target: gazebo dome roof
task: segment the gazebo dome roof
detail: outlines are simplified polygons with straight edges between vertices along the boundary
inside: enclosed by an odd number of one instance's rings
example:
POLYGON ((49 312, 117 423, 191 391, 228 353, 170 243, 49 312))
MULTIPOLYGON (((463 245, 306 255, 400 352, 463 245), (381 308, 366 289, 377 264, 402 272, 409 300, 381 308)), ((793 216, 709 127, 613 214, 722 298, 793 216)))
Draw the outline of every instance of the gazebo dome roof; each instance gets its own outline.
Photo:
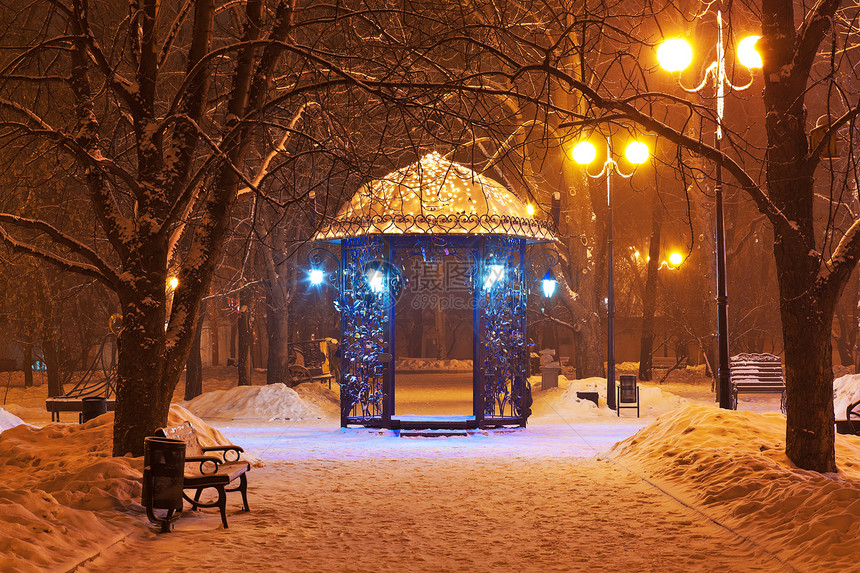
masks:
POLYGON ((371 235, 435 234, 440 235, 490 234, 520 237, 534 241, 551 241, 555 239, 550 222, 535 219, 521 200, 499 183, 468 168, 443 158, 438 152, 432 152, 412 164, 362 186, 340 210, 336 216, 317 233, 315 240, 333 240, 371 235))

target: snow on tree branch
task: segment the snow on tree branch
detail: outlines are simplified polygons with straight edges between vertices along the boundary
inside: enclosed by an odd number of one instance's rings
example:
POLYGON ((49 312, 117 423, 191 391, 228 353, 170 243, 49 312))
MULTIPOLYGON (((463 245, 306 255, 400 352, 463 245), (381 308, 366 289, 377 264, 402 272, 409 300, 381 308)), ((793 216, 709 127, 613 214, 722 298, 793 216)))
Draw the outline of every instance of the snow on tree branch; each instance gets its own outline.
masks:
POLYGON ((6 231, 4 227, 0 226, 0 240, 16 252, 26 254, 48 262, 64 270, 91 277, 96 279, 112 290, 116 290, 120 283, 119 277, 111 270, 109 274, 104 274, 102 270, 93 265, 85 264, 62 257, 44 249, 15 239, 6 231))
POLYGON ((110 265, 96 252, 88 246, 44 221, 40 220, 16 216, 0 212, 0 222, 14 225, 21 228, 37 230, 46 234, 55 242, 67 248, 72 252, 84 258, 115 286, 119 284, 119 278, 110 265))

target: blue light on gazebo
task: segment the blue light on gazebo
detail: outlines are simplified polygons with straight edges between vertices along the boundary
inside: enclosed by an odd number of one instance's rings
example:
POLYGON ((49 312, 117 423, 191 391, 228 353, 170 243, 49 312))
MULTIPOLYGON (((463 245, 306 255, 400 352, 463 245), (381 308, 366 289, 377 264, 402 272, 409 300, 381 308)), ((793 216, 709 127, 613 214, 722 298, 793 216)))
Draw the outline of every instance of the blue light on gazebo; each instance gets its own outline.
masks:
POLYGON ((497 283, 504 281, 505 275, 505 265, 492 264, 488 266, 488 270, 484 285, 484 289, 490 289, 497 283))
POLYGON ((321 269, 311 269, 308 274, 309 281, 313 285, 320 285, 324 280, 324 271, 321 269))
POLYGON ((385 275, 382 271, 376 268, 370 268, 366 273, 366 277, 371 291, 377 294, 383 292, 385 275))
POLYGON ((541 284, 543 293, 546 298, 551 298, 556 290, 557 282, 556 278, 553 273, 552 269, 548 269, 546 274, 542 277, 541 284))

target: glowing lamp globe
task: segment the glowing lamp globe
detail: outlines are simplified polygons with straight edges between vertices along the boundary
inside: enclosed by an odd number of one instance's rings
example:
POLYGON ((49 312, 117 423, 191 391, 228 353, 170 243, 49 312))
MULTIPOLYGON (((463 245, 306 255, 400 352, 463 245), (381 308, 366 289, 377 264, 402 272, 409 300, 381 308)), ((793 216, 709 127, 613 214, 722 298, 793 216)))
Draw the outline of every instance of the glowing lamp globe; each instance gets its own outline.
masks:
POLYGON ((535 208, 533 204, 529 203, 526 206, 526 210, 528 214, 528 215, 533 216, 535 212, 535 208))
POLYGON ((634 164, 641 164, 647 161, 649 156, 649 150, 646 144, 639 141, 633 141, 626 147, 625 154, 627 160, 634 164))
POLYGON ((581 165, 586 165, 591 163, 596 158, 596 150, 593 144, 587 141, 581 141, 574 146, 571 152, 572 159, 577 163, 581 165))
POLYGON ((657 53, 658 61, 661 67, 670 72, 679 72, 688 67, 692 60, 692 49, 688 42, 681 38, 665 40, 658 48, 657 53))
POLYGON ((324 274, 323 270, 319 269, 311 269, 308 275, 310 281, 312 285, 318 285, 322 283, 324 279, 324 274))
POLYGON ((557 285, 557 281, 551 268, 547 272, 543 277, 541 283, 543 293, 546 298, 551 298, 555 291, 557 285))
POLYGON ((168 281, 168 285, 171 290, 175 290, 178 286, 179 281, 177 277, 170 277, 168 281))
POLYGON ((682 253, 674 252, 669 255, 669 263, 673 266, 677 267, 684 261, 682 253))
POLYGON ((384 274, 381 270, 372 268, 366 272, 366 277, 368 281, 369 286, 372 292, 379 293, 383 291, 384 285, 384 274))
POLYGON ((763 62, 761 56, 755 46, 757 42, 761 37, 759 36, 749 36, 739 41, 737 48, 737 56, 742 65, 746 66, 748 68, 759 68, 763 67, 763 62))
POLYGON ((492 288, 495 284, 504 280, 505 272, 505 265, 491 264, 488 268, 488 272, 484 284, 484 288, 487 289, 492 288))

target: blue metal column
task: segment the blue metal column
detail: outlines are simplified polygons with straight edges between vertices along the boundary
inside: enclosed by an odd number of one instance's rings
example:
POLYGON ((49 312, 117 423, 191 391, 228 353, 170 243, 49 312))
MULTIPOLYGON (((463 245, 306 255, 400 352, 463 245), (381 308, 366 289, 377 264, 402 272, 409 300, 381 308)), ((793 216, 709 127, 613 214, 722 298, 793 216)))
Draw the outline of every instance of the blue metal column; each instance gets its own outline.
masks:
POLYGON ((473 289, 473 411, 478 427, 482 426, 484 406, 484 384, 482 368, 482 343, 481 332, 482 328, 480 306, 483 301, 482 296, 482 282, 484 275, 485 237, 481 236, 477 245, 474 249, 476 268, 473 273, 474 280, 473 289))
POLYGON ((383 378, 382 418, 384 427, 391 428, 391 420, 394 410, 395 375, 394 362, 394 336, 395 332, 394 307, 394 299, 392 287, 391 266, 391 237, 383 237, 385 267, 381 267, 386 270, 384 281, 384 299, 386 307, 383 311, 387 313, 387 324, 383 331, 387 340, 382 340, 383 378))

